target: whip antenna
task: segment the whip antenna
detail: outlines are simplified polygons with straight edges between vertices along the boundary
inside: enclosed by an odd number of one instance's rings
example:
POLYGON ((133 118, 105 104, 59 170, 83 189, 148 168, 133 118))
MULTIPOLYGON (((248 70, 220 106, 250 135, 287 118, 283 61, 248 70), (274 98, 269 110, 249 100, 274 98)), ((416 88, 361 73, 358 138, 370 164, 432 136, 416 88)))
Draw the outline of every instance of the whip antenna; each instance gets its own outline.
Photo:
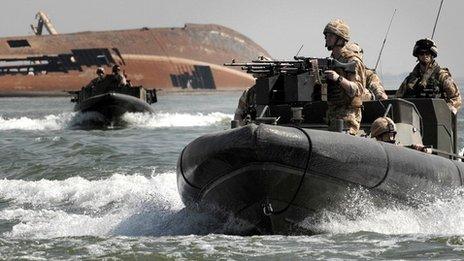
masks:
POLYGON ((305 44, 302 44, 297 53, 295 56, 295 57, 298 56, 304 45, 305 44))
POLYGON ((391 26, 393 20, 396 13, 397 9, 395 9, 390 21, 385 37, 382 44, 381 49, 378 56, 374 69, 375 72, 377 68, 380 60, 381 56, 383 50, 389 33, 391 26))
POLYGON ((440 6, 438 11, 437 15, 433 29, 432 35, 431 38, 433 40, 437 24, 441 11, 444 0, 441 0, 440 6))

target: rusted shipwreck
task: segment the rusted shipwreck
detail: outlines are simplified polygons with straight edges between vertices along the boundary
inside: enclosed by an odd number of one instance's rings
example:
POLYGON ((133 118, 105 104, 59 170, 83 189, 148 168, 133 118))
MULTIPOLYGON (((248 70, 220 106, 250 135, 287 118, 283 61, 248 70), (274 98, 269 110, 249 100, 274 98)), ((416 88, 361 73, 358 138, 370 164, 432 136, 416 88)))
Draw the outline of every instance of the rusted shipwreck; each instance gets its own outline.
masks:
POLYGON ((109 68, 115 64, 120 64, 134 84, 152 88, 168 90, 197 89, 215 89, 220 90, 243 89, 254 84, 253 77, 237 70, 223 67, 223 62, 234 58, 244 60, 269 55, 264 49, 247 37, 229 28, 213 24, 188 24, 180 28, 144 28, 125 30, 58 34, 44 13, 38 12, 39 25, 32 27, 36 35, 0 38, 0 95, 48 94, 79 89, 94 77, 96 68, 100 66, 109 68), (42 35, 42 29, 44 25, 51 35, 42 35))

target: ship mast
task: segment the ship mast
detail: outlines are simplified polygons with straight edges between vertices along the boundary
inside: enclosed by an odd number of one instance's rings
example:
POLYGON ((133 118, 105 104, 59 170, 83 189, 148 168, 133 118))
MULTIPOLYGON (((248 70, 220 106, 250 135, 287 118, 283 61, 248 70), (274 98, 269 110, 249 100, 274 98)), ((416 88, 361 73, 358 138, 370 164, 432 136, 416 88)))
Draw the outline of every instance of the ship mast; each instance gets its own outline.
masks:
POLYGON ((45 26, 46 29, 50 35, 57 35, 58 33, 48 17, 44 12, 40 11, 36 14, 36 17, 34 18, 38 19, 38 23, 36 27, 32 24, 31 23, 31 27, 35 35, 42 35, 43 27, 45 26))

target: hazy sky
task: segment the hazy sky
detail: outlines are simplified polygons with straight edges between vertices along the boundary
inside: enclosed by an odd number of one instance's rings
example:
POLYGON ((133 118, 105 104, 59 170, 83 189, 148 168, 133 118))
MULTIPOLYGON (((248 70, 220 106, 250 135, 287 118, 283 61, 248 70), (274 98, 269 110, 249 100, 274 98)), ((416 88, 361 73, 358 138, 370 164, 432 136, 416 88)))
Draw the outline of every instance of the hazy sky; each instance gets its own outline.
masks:
MULTIPOLYGON (((46 11, 59 33, 71 32, 151 27, 178 27, 188 23, 216 23, 232 28, 246 35, 262 46, 275 58, 290 58, 294 56, 301 45, 305 45, 300 55, 324 57, 329 55, 324 47, 323 28, 332 18, 341 18, 349 24, 353 40, 363 46, 365 53, 365 63, 372 68, 376 60, 391 17, 396 7, 397 11, 382 57, 380 72, 396 74, 412 70, 416 60, 411 54, 414 43, 418 39, 431 36, 437 12, 441 0, 349 0, 342 1, 328 0, 320 1, 300 0, 296 1, 260 0, 255 1, 229 0, 189 1, 173 0, 167 1, 133 0, 129 1, 115 0, 81 0, 77 1, 57 0, 3 1, 0 11, 1 36, 12 36, 32 34, 29 24, 35 23, 34 16, 38 10, 46 11)), ((464 37, 464 23, 461 18, 464 10, 464 0, 445 0, 435 35, 439 53, 437 60, 443 66, 449 67, 454 76, 464 76, 464 58, 460 51, 464 37)))

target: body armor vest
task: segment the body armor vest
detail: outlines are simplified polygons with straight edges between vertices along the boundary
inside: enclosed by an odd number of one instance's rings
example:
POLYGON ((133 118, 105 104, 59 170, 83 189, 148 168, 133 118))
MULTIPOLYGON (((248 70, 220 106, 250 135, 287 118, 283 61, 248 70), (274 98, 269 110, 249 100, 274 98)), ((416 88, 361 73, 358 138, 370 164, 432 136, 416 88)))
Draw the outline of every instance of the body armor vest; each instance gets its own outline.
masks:
POLYGON ((406 92, 404 97, 408 98, 444 98, 443 89, 442 85, 438 79, 438 75, 441 69, 438 64, 434 63, 431 68, 427 69, 421 76, 420 73, 420 68, 418 64, 408 78, 406 92))
MULTIPOLYGON (((327 101, 329 105, 344 106, 358 108, 362 107, 362 98, 358 96, 352 97, 348 96, 339 84, 335 82, 327 82, 327 101)), ((344 52, 342 56, 344 57, 338 61, 344 62, 348 62, 349 59, 355 57, 360 60, 358 56, 351 52, 344 52)), ((334 70, 340 75, 346 79, 346 73, 341 69, 335 68, 334 70)))

